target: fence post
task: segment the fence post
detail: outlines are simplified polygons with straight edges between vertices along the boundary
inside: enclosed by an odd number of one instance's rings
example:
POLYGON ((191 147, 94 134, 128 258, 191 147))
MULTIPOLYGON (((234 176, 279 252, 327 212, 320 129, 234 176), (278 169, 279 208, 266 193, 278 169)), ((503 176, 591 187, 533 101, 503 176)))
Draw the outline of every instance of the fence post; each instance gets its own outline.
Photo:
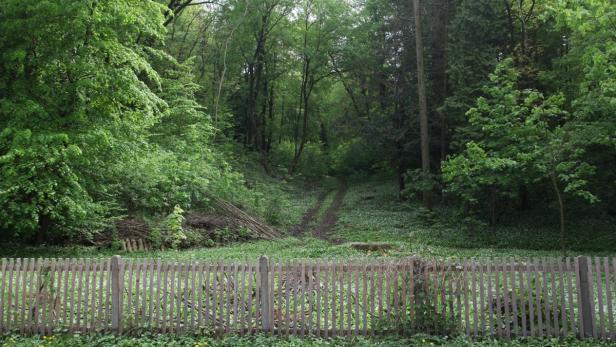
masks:
POLYGON ((594 329, 594 294, 592 286, 591 275, 588 270, 590 269, 589 257, 581 256, 577 257, 579 268, 577 275, 579 279, 580 287, 579 289, 580 293, 580 319, 582 320, 583 334, 581 337, 592 337, 594 329))
POLYGON ((259 282, 261 296, 260 300, 262 323, 262 329, 264 332, 268 332, 272 329, 271 305, 271 298, 269 284, 269 260, 267 256, 261 256, 259 260, 259 264, 260 284, 259 282))
POLYGON ((122 302, 121 298, 123 289, 122 286, 122 258, 118 255, 114 255, 111 259, 111 265, 110 269, 111 273, 111 299, 112 321, 111 319, 112 331, 115 333, 121 333, 122 321, 122 302))

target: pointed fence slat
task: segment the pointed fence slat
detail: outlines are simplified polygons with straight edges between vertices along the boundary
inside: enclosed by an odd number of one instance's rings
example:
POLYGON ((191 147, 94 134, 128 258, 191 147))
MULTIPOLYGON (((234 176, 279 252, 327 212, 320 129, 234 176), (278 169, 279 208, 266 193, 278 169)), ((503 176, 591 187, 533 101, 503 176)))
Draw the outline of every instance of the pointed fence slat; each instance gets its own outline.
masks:
POLYGON ((601 262, 599 257, 594 257, 595 265, 595 274, 597 290, 598 305, 599 323, 599 330, 598 334, 603 338, 605 338, 605 325, 604 318, 603 295, 603 286, 601 266, 601 262))
POLYGON ((164 261, 148 259, 122 260, 112 269, 110 259, 2 259, 0 266, 0 332, 16 331, 25 334, 49 334, 59 328, 66 328, 72 332, 90 333, 112 331, 112 316, 120 320, 117 330, 129 333, 145 328, 164 333, 183 333, 203 329, 223 333, 255 333, 267 328, 266 332, 277 336, 309 335, 322 337, 372 335, 380 332, 406 334, 417 332, 452 335, 460 333, 472 336, 498 336, 504 338, 535 337, 591 336, 612 341, 616 337, 614 313, 616 262, 613 258, 580 258, 498 259, 423 260, 415 258, 392 261, 293 261, 268 260, 264 273, 255 262, 164 261), (270 320, 267 326, 262 325, 264 319, 270 320), (112 285, 112 277, 119 280, 112 285))

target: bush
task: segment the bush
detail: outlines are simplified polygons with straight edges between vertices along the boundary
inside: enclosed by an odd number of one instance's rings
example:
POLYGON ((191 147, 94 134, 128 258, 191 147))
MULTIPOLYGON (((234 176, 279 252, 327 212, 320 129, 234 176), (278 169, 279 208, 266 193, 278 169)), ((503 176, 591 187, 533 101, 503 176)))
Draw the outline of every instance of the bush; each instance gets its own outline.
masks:
POLYGON ((0 133, 0 153, 6 153, 0 156, 0 229, 11 236, 16 236, 21 240, 28 240, 37 233, 41 241, 55 240, 65 238, 91 238, 93 234, 103 229, 109 221, 108 216, 114 204, 107 202, 95 202, 84 187, 84 181, 79 175, 78 168, 84 159, 80 148, 71 142, 67 134, 34 134, 29 130, 17 131, 8 127, 0 133))
POLYGON ((383 158, 375 148, 376 146, 368 144, 364 139, 356 138, 342 143, 332 150, 331 155, 332 168, 334 172, 341 174, 348 175, 360 172, 370 172, 374 171, 374 163, 378 163, 382 161, 383 158))
POLYGON ((159 225, 152 229, 150 236, 150 240, 155 247, 160 248, 164 246, 168 246, 173 249, 177 249, 181 246, 185 247, 200 244, 203 240, 201 235, 191 230, 183 228, 183 223, 185 219, 183 215, 184 211, 180 206, 176 205, 173 210, 159 225))

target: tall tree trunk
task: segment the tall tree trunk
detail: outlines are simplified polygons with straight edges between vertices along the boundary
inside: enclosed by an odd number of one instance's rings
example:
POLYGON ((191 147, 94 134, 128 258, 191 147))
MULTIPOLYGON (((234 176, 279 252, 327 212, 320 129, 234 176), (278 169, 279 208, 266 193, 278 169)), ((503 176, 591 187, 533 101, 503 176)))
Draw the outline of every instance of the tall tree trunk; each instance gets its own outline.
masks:
MULTIPOLYGON (((447 75, 448 59, 447 45, 448 39, 449 15, 449 0, 444 1, 444 21, 443 36, 441 37, 443 48, 443 60, 441 65, 442 71, 441 79, 442 86, 440 104, 443 105, 447 99, 448 87, 448 73, 447 75)), ((439 113, 441 122, 440 127, 440 157, 441 163, 446 159, 447 151, 447 116, 444 111, 439 113)))
MULTIPOLYGON (((417 78, 417 85, 419 101, 420 141, 421 139, 421 153, 422 169, 427 178, 430 173, 430 160, 429 137, 426 91, 424 71, 423 46, 421 16, 421 7, 420 0, 413 0, 416 31, 417 78)), ((431 209, 432 207, 431 190, 425 190, 423 193, 423 201, 426 208, 431 209)))
POLYGON ((566 252, 565 229, 565 219, 564 202, 562 194, 560 189, 558 185, 556 174, 552 172, 551 179, 554 190, 556 194, 559 206, 560 230, 560 244, 563 256, 566 257, 566 252))
POLYGON ((304 20, 303 48, 304 48, 303 60, 302 79, 300 89, 300 105, 298 113, 303 109, 303 116, 302 131, 299 140, 299 145, 296 141, 296 148, 294 157, 288 169, 288 175, 292 175, 298 166, 307 138, 308 124, 308 107, 310 94, 312 90, 312 85, 309 91, 310 69, 311 69, 310 62, 310 58, 307 54, 308 40, 308 30, 309 26, 308 13, 304 20))

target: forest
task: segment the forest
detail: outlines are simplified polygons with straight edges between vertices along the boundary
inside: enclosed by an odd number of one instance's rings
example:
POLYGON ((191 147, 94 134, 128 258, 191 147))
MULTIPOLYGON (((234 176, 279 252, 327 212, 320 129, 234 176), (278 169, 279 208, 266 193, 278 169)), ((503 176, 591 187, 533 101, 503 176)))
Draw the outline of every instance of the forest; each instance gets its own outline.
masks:
POLYGON ((446 258, 451 257, 616 255, 616 6, 613 0, 15 0, 0 0, 0 240, 4 245, 1 257, 73 257, 123 254, 128 257, 223 259, 257 258, 264 254, 281 258, 399 258, 415 255, 446 258))

